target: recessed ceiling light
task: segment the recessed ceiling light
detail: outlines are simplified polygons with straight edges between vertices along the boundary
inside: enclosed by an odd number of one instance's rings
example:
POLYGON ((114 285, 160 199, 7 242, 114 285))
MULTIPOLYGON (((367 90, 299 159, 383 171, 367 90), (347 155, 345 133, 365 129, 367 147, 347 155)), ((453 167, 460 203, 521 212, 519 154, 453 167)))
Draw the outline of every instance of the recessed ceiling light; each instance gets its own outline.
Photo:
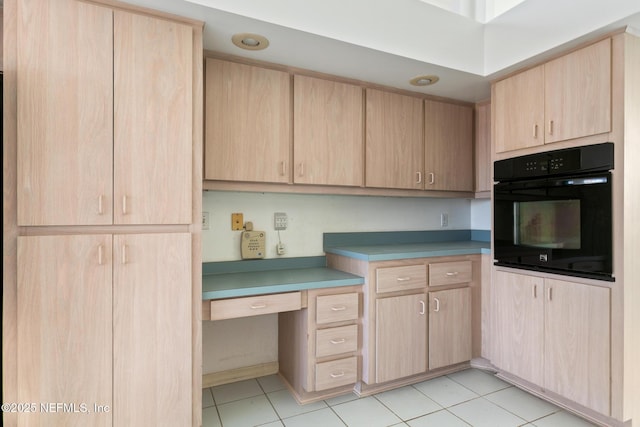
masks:
POLYGON ((245 33, 239 33, 232 36, 232 42, 238 47, 243 49, 252 50, 261 50, 267 48, 269 44, 268 38, 257 34, 245 33))
POLYGON ((416 86, 426 86, 434 84, 439 80, 439 77, 434 75, 424 75, 420 76, 417 76, 410 80, 410 84, 416 86))

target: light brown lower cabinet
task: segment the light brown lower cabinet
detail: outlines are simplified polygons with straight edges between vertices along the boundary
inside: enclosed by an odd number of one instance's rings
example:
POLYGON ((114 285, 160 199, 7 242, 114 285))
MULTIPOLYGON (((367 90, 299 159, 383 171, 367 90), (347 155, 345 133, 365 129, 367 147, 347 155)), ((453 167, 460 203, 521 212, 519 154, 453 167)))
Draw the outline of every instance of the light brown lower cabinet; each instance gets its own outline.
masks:
POLYGON ((302 402, 312 401, 345 393, 354 386, 360 378, 359 368, 362 297, 361 286, 344 287, 307 290, 307 306, 299 310, 279 313, 279 322, 278 339, 280 373, 290 385, 297 399, 302 402))
POLYGON ((376 299, 376 346, 376 382, 381 383, 425 372, 427 367, 427 334, 426 293, 383 298, 376 299))
POLYGON ((429 370, 464 362, 472 359, 471 314, 471 291, 469 287, 429 292, 429 370))
POLYGON ((610 415, 611 377, 610 340, 611 301, 609 288, 562 280, 538 277, 497 270, 494 275, 494 335, 493 364, 500 369, 605 415, 610 415))
POLYGON ((18 426, 42 425, 53 426, 186 426, 192 424, 192 397, 191 335, 183 333, 191 328, 191 235, 187 233, 159 233, 155 234, 18 236, 18 398, 20 402, 68 404, 46 412, 39 405, 36 411, 18 413, 18 426))

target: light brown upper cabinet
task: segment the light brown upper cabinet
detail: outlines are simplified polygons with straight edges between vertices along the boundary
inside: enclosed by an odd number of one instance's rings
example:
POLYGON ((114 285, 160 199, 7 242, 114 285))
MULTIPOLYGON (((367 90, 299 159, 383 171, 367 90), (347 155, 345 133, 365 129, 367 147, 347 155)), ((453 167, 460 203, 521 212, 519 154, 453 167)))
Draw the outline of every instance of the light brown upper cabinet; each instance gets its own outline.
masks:
POLYGON ((611 128, 611 39, 606 39, 496 83, 493 88, 495 151, 499 153, 561 141, 609 132, 611 128))
POLYGON ((186 24, 115 10, 114 18, 114 224, 190 224, 192 216, 192 174, 193 116, 192 108, 193 28, 186 24))
POLYGON ((35 6, 19 1, 17 78, 18 166, 17 173, 18 225, 186 224, 191 222, 192 166, 192 56, 193 30, 191 26, 80 2, 64 0, 53 5, 47 2, 35 6))
POLYGON ((370 187, 410 189, 423 189, 423 162, 424 154, 423 131, 423 101, 419 98, 373 89, 366 89, 366 146, 365 155, 366 173, 365 186, 370 187))
POLYGON ((474 124, 475 128, 475 193, 490 192, 492 188, 492 180, 493 174, 491 156, 491 103, 476 104, 474 124))
POLYGON ((355 186, 362 186, 364 177, 363 132, 363 88, 339 82, 297 75, 294 79, 294 161, 293 179, 294 183, 355 186))
POLYGON ((216 180, 288 183, 290 175, 291 119, 291 92, 290 75, 285 72, 214 59, 206 58, 205 153, 205 180, 216 180))
POLYGON ((473 124, 473 107, 433 101, 425 100, 425 178, 425 190, 474 191, 473 124))

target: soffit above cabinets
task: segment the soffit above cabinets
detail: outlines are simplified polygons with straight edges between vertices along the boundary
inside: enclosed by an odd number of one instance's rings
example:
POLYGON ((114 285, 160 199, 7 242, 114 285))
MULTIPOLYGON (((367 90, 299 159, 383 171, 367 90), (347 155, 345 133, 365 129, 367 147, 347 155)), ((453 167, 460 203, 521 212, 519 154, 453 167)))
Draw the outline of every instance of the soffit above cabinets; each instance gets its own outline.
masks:
POLYGON ((125 0, 130 3, 205 21, 204 49, 331 74, 428 94, 473 102, 489 98, 489 83, 492 79, 608 32, 628 26, 640 29, 640 2, 635 0, 460 0, 326 0, 313 2, 288 0, 125 0), (270 41, 267 49, 256 51, 241 50, 232 43, 232 36, 238 33, 252 33, 262 35, 270 41), (417 88, 409 83, 412 78, 427 74, 437 75, 441 78, 436 85, 417 88))

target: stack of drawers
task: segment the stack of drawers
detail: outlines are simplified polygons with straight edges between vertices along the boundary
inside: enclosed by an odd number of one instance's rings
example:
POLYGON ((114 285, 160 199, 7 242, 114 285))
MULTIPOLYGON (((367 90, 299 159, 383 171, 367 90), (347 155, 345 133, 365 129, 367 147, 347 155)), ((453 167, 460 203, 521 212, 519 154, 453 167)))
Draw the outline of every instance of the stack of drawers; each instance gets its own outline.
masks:
POLYGON ((358 349, 358 326, 357 321, 359 317, 359 293, 352 292, 343 294, 315 296, 315 322, 310 322, 311 337, 315 331, 315 340, 310 340, 312 347, 310 354, 315 355, 310 362, 314 364, 315 378, 315 384, 308 384, 308 391, 319 391, 350 384, 354 384, 357 380, 357 360, 356 353, 358 349))

